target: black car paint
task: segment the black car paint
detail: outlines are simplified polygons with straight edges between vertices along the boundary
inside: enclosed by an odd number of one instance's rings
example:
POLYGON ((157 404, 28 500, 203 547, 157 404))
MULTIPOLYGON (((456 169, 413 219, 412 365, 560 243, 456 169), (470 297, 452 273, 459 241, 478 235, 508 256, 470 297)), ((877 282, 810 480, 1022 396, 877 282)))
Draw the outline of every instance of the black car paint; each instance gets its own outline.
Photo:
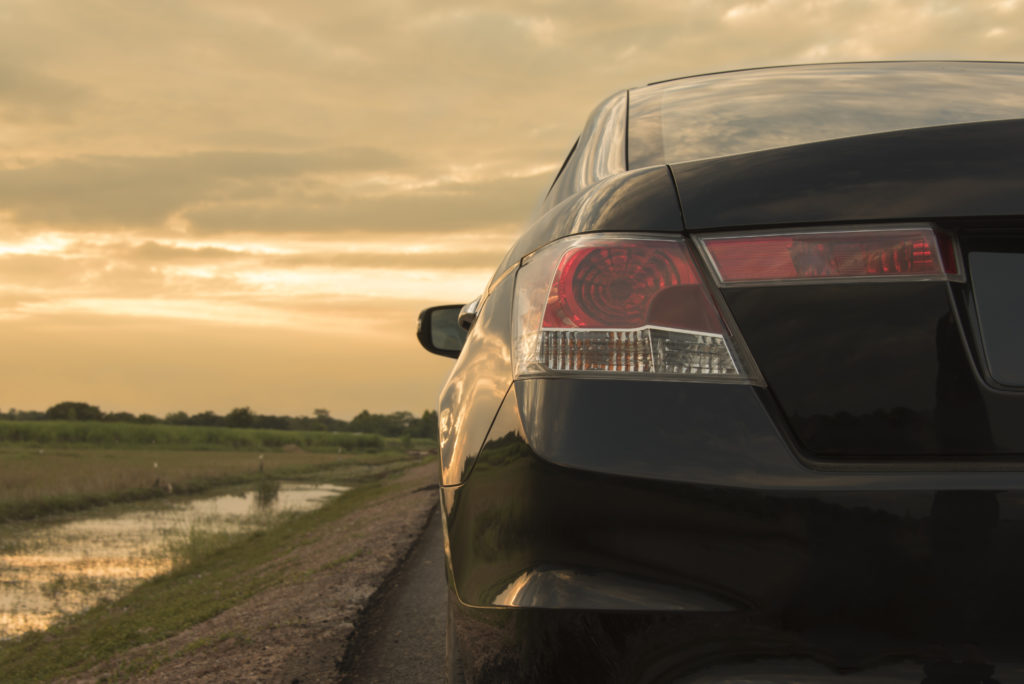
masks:
POLYGON ((1024 318, 1019 313, 1024 310, 1024 250, 1005 251, 1006 243, 988 249, 975 250, 970 253, 968 264, 971 274, 973 297, 967 300, 970 304, 976 331, 977 346, 984 360, 981 364, 990 372, 986 380, 995 387, 1024 387, 1024 358, 1014 340, 1024 338, 1024 318))
POLYGON ((1024 588, 1017 580, 1024 568, 1024 473, 829 472, 801 464, 772 427, 756 389, 716 385, 715 400, 686 386, 662 383, 653 397, 646 387, 622 388, 612 381, 529 380, 517 382, 496 422, 468 483, 444 496, 461 624, 457 635, 480 681, 662 681, 725 662, 746 664, 751 675, 793 658, 845 671, 844 682, 884 681, 878 665, 916 663, 919 682, 926 663, 975 656, 999 665, 996 671, 1024 673, 1019 614, 1024 588), (532 607, 494 609, 495 597, 512 581, 537 568, 557 571, 568 582, 602 572, 601 592, 569 594, 558 585, 534 598, 532 607), (559 416, 551 440, 535 439, 521 424, 531 402, 536 412, 559 416), (626 594, 640 581, 648 588, 646 600, 609 609, 605 597, 626 594), (642 451, 614 417, 624 415, 644 437, 642 451), (597 434, 580 446, 557 436, 582 430, 597 434), (725 411, 732 417, 717 429, 701 419, 725 411), (560 411, 567 399, 580 408, 567 416, 560 411), (666 416, 676 416, 677 431, 665 430, 666 416), (696 438, 684 440, 679 435, 692 426, 696 438))
POLYGON ((1019 417, 1024 411, 1024 392, 999 390, 987 385, 977 371, 950 290, 963 286, 946 283, 888 283, 799 287, 729 288, 723 294, 777 402, 802 446, 823 459, 880 459, 891 461, 954 458, 973 461, 1012 458, 1024 452, 1024 433, 1020 430, 1019 417))
POLYGON ((1024 682, 1024 583, 1024 431, 1020 427, 1022 391, 993 386, 980 358, 969 283, 895 283, 723 289, 722 295, 768 386, 511 376, 511 305, 518 262, 551 240, 589 230, 681 233, 716 229, 926 219, 957 236, 962 249, 1015 249, 1024 193, 1019 192, 1024 123, 998 122, 890 133, 633 171, 606 178, 550 207, 508 253, 481 303, 479 317, 442 393, 442 494, 456 645, 470 681, 634 682, 657 681, 845 682, 1024 682), (964 167, 988 180, 987 186, 964 181, 964 167), (837 337, 829 327, 832 320, 859 334, 837 337), (895 157, 871 158, 889 149, 902 150, 895 157), (804 320, 790 314, 799 309, 815 312, 804 320))
POLYGON ((683 226, 676 190, 670 170, 664 165, 626 172, 600 181, 588 188, 587 192, 573 196, 555 205, 538 219, 513 245, 498 268, 497 273, 501 274, 518 264, 522 258, 549 242, 575 234, 598 231, 633 232, 663 232, 682 233, 683 226))
POLYGON ((1013 120, 936 127, 862 136, 672 165, 687 228, 694 232, 743 226, 818 225, 838 222, 930 219, 942 217, 1016 216, 1024 213, 1024 193, 1020 192, 1024 174, 1024 120, 1013 120))
POLYGON ((485 440, 492 422, 510 386, 512 375, 510 341, 511 337, 509 316, 514 278, 509 271, 506 276, 494 285, 486 298, 481 301, 479 314, 468 336, 464 347, 441 394, 439 418, 441 473, 441 485, 456 484, 464 480, 485 440))
POLYGON ((763 389, 731 385, 696 385, 589 380, 537 379, 518 381, 507 396, 466 484, 443 488, 460 649, 481 681, 663 681, 719 663, 746 663, 745 673, 771 672, 781 660, 794 658, 846 671, 844 682, 891 681, 889 669, 872 670, 880 663, 924 665, 973 657, 1023 675, 1019 607, 1024 599, 1024 473, 987 470, 974 472, 898 471, 864 467, 855 471, 826 470, 793 456, 795 448, 774 428, 763 389), (563 577, 562 585, 534 588, 532 601, 513 608, 493 608, 497 596, 518 578, 541 569, 563 577), (629 597, 638 583, 646 588, 643 599, 607 606, 607 596, 629 597), (577 581, 597 574, 601 583, 577 581))

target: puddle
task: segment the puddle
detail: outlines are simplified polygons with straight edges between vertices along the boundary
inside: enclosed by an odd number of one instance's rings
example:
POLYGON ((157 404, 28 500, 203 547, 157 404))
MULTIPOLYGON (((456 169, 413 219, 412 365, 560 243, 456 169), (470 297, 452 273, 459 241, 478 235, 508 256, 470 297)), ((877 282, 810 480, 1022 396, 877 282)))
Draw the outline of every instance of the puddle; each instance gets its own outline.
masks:
POLYGON ((265 526, 285 510, 298 512, 314 510, 349 488, 339 486, 296 483, 275 483, 244 494, 201 498, 106 517, 84 518, 60 524, 40 527, 23 527, 13 533, 0 527, 0 641, 29 631, 45 629, 60 617, 88 609, 102 600, 116 598, 140 583, 172 568, 171 545, 184 542, 193 532, 240 532, 265 526))

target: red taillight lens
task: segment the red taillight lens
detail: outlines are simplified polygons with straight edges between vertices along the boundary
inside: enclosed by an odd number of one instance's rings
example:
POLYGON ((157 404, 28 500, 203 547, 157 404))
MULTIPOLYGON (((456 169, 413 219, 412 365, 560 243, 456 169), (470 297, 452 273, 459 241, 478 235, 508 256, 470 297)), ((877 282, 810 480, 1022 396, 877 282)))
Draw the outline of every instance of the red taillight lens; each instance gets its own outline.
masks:
POLYGON ((516 376, 576 373, 630 373, 682 379, 687 378, 750 381, 750 377, 734 353, 719 312, 704 285, 686 243, 681 240, 608 234, 576 236, 553 243, 532 256, 518 272, 515 310, 516 338, 514 366, 516 376))
POLYGON ((716 332, 722 331, 718 315, 700 283, 692 262, 679 241, 619 240, 606 244, 570 249, 561 259, 552 282, 543 321, 543 328, 580 328, 629 329, 650 325, 716 332))
POLYGON ((958 274, 951 241, 940 250, 940 242, 931 227, 915 228, 794 233, 771 235, 726 236, 705 238, 703 242, 722 284, 747 282, 796 281, 814 279, 900 277, 923 279, 945 279, 958 274))

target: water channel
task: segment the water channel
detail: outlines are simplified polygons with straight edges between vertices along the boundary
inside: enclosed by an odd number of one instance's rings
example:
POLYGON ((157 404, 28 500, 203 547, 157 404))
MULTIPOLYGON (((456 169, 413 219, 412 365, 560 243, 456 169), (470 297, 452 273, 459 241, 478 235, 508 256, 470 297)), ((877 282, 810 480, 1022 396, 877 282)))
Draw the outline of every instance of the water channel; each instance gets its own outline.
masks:
POLYGON ((11 524, 0 526, 0 640, 8 639, 28 631, 45 629, 60 617, 85 610, 104 600, 115 599, 140 583, 173 568, 175 548, 187 542, 191 535, 213 532, 243 532, 267 526, 280 514, 287 511, 303 512, 315 509, 349 488, 341 486, 283 482, 237 494, 188 499, 179 502, 143 505, 114 515, 82 517, 54 524, 11 524))

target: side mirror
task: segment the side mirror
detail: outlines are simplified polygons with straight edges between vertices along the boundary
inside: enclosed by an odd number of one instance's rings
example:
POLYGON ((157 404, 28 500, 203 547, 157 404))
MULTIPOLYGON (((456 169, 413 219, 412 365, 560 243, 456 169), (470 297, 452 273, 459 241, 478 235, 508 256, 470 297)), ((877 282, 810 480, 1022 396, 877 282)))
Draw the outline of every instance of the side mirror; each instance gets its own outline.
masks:
POLYGON ((429 352, 454 358, 458 357, 468 333, 460 326, 459 315, 464 305, 446 305, 433 307, 423 310, 419 315, 417 329, 417 337, 421 345, 429 352))

